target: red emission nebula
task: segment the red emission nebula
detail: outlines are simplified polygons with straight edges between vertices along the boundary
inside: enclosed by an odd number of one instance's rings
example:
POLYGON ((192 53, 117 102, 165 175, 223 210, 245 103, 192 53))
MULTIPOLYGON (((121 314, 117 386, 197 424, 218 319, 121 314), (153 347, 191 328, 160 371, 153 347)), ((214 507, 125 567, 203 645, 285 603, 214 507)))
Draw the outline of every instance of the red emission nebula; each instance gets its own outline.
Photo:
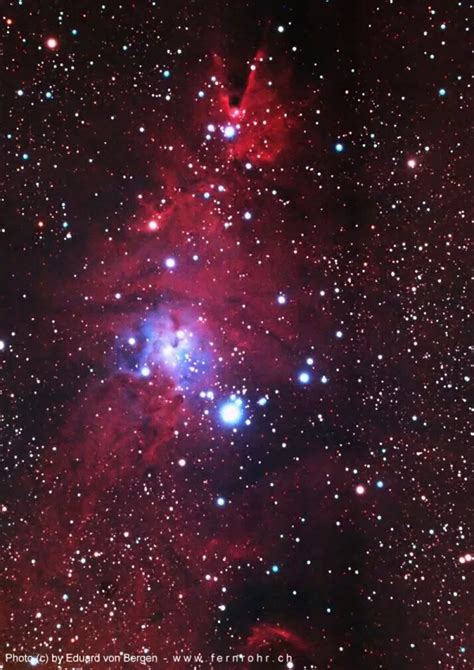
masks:
POLYGON ((7 195, 0 332, 5 460, 0 502, 3 538, 0 616, 0 668, 190 668, 330 670, 467 670, 472 655, 467 572, 472 563, 466 525, 467 475, 463 411, 467 385, 464 268, 467 247, 460 204, 469 164, 461 149, 468 124, 462 94, 462 30, 461 9, 393 8, 392 3, 357 3, 348 11, 339 2, 303 4, 177 2, 176 12, 155 2, 106 6, 57 2, 50 8, 6 2, 7 77, 7 178, 15 195, 7 195), (440 39, 446 40, 452 59, 438 58, 440 39))
MULTIPOLYGON (((26 606, 15 613, 15 635, 32 648, 42 619, 51 622, 51 633, 60 639, 62 652, 144 650, 221 653, 227 648, 214 635, 230 593, 239 593, 243 573, 271 571, 274 539, 288 516, 297 518, 308 490, 312 491, 317 473, 301 473, 297 463, 274 475, 283 512, 271 510, 273 495, 265 501, 237 474, 255 440, 263 450, 268 437, 256 425, 268 402, 275 402, 278 386, 295 376, 295 352, 319 341, 315 326, 314 291, 303 282, 308 256, 298 245, 315 205, 304 196, 305 182, 293 182, 291 148, 301 130, 297 103, 285 104, 276 93, 288 86, 288 69, 273 73, 263 50, 253 59, 239 104, 233 104, 222 59, 215 57, 209 76, 218 83, 218 95, 185 117, 186 136, 221 135, 212 147, 195 148, 182 137, 177 123, 156 162, 161 179, 159 193, 140 194, 139 206, 126 233, 117 238, 93 239, 87 265, 57 292, 58 327, 69 331, 68 348, 101 370, 66 407, 67 419, 48 449, 40 480, 25 478, 21 487, 35 491, 30 522, 13 539, 11 578, 20 590, 12 595, 26 606), (242 418, 242 437, 234 427, 232 407, 242 418), (217 485, 229 494, 220 511, 217 485), (59 606, 64 630, 53 630, 59 606), (225 419, 226 402, 230 408, 230 420, 225 419), (20 584, 29 585, 23 596, 20 584)), ((241 635, 236 654, 278 650, 305 656, 314 643, 300 639, 297 622, 278 625, 256 615, 241 635)), ((306 467, 317 468, 317 454, 306 467)))

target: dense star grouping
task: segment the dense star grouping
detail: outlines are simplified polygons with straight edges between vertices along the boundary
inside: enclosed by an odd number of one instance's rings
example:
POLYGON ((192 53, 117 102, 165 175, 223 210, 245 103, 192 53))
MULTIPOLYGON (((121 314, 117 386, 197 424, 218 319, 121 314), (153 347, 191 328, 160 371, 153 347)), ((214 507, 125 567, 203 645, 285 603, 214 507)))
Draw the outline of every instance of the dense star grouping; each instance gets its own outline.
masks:
MULTIPOLYGON (((145 667, 190 667, 178 654, 197 654, 200 667, 424 670, 470 667, 468 575, 473 564, 467 519, 468 481, 465 418, 469 374, 466 361, 468 128, 467 7, 408 3, 298 3, 176 2, 172 8, 159 3, 38 3, 19 0, 3 7, 3 44, 5 67, 3 144, 6 160, 3 196, 1 338, 4 476, 0 500, 5 539, 2 565, 1 668, 19 667, 7 654, 28 654, 23 666, 55 667, 51 654, 156 655, 145 667)), ((102 656, 87 667, 143 667, 142 662, 109 662, 102 656)))

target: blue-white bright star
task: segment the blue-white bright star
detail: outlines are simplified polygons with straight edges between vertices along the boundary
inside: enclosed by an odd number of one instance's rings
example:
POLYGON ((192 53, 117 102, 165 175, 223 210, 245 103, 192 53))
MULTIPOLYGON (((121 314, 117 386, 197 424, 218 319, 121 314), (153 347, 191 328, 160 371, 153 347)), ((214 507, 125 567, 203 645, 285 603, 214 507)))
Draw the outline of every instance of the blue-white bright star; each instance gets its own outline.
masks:
POLYGON ((219 414, 223 422, 228 425, 234 426, 240 423, 243 418, 242 400, 238 399, 232 399, 231 399, 222 404, 219 410, 219 414))
POLYGON ((230 139, 234 138, 236 134, 236 129, 233 125, 228 125, 223 129, 223 133, 225 138, 230 139))

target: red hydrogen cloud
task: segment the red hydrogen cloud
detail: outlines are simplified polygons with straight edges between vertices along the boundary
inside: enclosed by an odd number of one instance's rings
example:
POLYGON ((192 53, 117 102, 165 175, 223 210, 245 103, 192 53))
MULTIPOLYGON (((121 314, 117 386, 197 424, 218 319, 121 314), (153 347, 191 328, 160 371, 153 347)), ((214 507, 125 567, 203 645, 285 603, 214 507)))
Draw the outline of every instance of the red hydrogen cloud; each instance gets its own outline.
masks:
MULTIPOLYGON (((268 66, 268 56, 264 50, 259 50, 249 67, 248 76, 244 85, 220 91, 220 100, 226 125, 236 129, 235 142, 229 143, 229 154, 239 161, 246 160, 256 166, 272 163, 280 153, 289 148, 291 134, 298 126, 297 106, 283 101, 281 93, 286 91, 291 85, 291 73, 289 68, 284 68, 277 73, 268 66)), ((215 57, 220 78, 228 79, 228 72, 222 59, 215 57)))
MULTIPOLYGON (((304 305, 310 305, 304 282, 304 260, 299 249, 298 235, 303 222, 309 218, 312 204, 302 195, 306 184, 300 182, 290 199, 285 185, 274 187, 264 180, 258 166, 264 161, 288 160, 290 125, 296 126, 295 115, 281 99, 278 91, 285 91, 288 76, 285 69, 274 76, 275 87, 267 86, 267 77, 257 73, 266 67, 262 51, 255 60, 257 71, 251 71, 239 108, 243 114, 235 141, 228 142, 219 135, 219 122, 207 152, 216 152, 205 160, 199 150, 195 156, 184 137, 176 137, 171 152, 161 159, 165 166, 161 173, 162 198, 154 204, 151 193, 138 215, 138 222, 117 240, 94 240, 89 262, 73 285, 65 289, 65 300, 75 315, 79 338, 89 335, 92 345, 83 349, 92 353, 97 337, 113 339, 137 324, 156 309, 174 311, 191 310, 214 349, 214 360, 236 354, 257 370, 262 351, 268 362, 264 377, 292 375, 291 345, 305 336, 307 321, 304 305), (277 306, 278 295, 289 295, 284 309, 277 306), (157 220, 157 229, 150 231, 149 220, 157 220), (167 259, 172 259, 176 267, 167 268, 167 259)), ((199 119, 190 119, 191 131, 204 135, 207 130, 199 119)), ((221 88, 220 100, 228 101, 228 90, 221 88)), ((207 120, 215 120, 210 112, 207 120)), ((228 105, 224 111, 231 114, 228 105)))
POLYGON ((253 628, 247 642, 248 648, 251 652, 258 652, 267 649, 281 648, 288 649, 288 644, 293 649, 297 651, 307 651, 311 648, 308 643, 293 632, 280 626, 268 624, 260 624, 253 628))
MULTIPOLYGON (((4 653, 153 653, 159 659, 139 667, 263 668, 354 670, 464 668, 469 664, 469 535, 464 522, 469 478, 464 450, 468 370, 466 193, 470 174, 468 88, 467 3, 449 3, 444 12, 407 3, 294 3, 185 1, 174 3, 16 3, 4 46, 4 168, 0 259, 0 421, 2 464, 0 513, 4 528, 0 614, 0 663, 8 670, 21 666, 5 659, 4 653), (271 655, 270 663, 249 660, 258 653, 271 655)), ((131 670, 139 664, 103 661, 98 667, 131 670)))
MULTIPOLYGON (((208 157, 194 151, 184 136, 175 136, 161 172, 162 198, 148 196, 134 223, 117 239, 94 237, 84 268, 63 290, 57 323, 69 333, 69 348, 76 349, 75 360, 100 367, 102 380, 85 386, 69 409, 69 416, 48 452, 43 479, 32 504, 35 523, 15 540, 17 561, 10 578, 14 589, 23 590, 29 606, 13 616, 18 636, 30 640, 39 619, 64 622, 63 650, 144 648, 165 649, 172 643, 176 648, 205 650, 213 616, 198 616, 214 609, 222 563, 249 565, 272 560, 252 516, 252 493, 235 492, 235 504, 242 512, 215 518, 212 462, 216 427, 215 409, 203 414, 197 393, 210 387, 221 398, 249 381, 265 386, 293 375, 292 347, 307 328, 305 316, 295 308, 302 296, 301 270, 288 250, 306 208, 304 201, 289 211, 287 195, 266 182, 258 167, 275 161, 287 151, 290 129, 296 126, 292 113, 278 96, 278 89, 287 85, 288 73, 284 72, 269 85, 262 51, 257 57, 238 107, 227 105, 231 92, 221 87, 213 124, 238 121, 238 134, 232 143, 217 130, 208 157), (196 341, 199 356, 205 351, 203 387, 192 386, 182 393, 181 369, 188 364, 196 341), (192 472, 177 465, 181 449, 194 465, 192 472), (180 359, 179 337, 189 337, 190 344, 180 359), (193 495, 193 487, 210 491, 200 503, 193 495), (171 347, 172 365, 168 367, 162 350, 171 347), (179 529, 178 536, 168 528, 170 515, 179 529), (284 308, 276 299, 289 294, 284 308), (155 368, 145 355, 156 356, 155 368), (140 373, 150 364, 149 377, 140 373), (151 229, 147 224, 152 219, 159 223, 151 229)), ((298 636, 277 627, 258 626, 248 640, 249 650, 265 647, 267 634, 276 647, 305 648, 298 636)), ((229 594, 238 589, 238 576, 229 574, 226 584, 229 594)), ((190 119, 192 133, 207 133, 200 120, 190 119)))

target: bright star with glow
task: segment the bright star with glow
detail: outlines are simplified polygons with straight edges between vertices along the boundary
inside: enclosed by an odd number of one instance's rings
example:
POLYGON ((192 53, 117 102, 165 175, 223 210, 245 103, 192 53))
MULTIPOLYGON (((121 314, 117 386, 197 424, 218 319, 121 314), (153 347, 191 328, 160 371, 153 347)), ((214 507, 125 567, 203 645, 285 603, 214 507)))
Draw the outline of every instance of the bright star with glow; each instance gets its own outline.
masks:
POLYGON ((165 265, 168 269, 172 269, 176 267, 176 260, 172 257, 168 257, 165 261, 165 265))
POLYGON ((229 125, 224 128, 223 132, 224 136, 228 139, 232 139, 236 134, 236 130, 234 126, 229 125))
POLYGON ((221 406, 219 412, 221 418, 223 422, 229 425, 237 425, 241 421, 243 417, 242 402, 240 399, 230 399, 221 406))
POLYGON ((222 507, 226 504, 226 500, 221 496, 219 496, 216 501, 216 504, 221 507, 222 507))
POLYGON ((56 38, 52 37, 51 37, 46 40, 46 47, 51 50, 55 50, 58 46, 58 41, 56 38))
POLYGON ((338 142, 337 144, 336 142, 335 148, 336 152, 340 153, 343 152, 344 148, 344 145, 342 143, 338 142))
POLYGON ((309 383, 311 378, 309 373, 306 371, 304 371, 300 373, 298 377, 299 381, 303 384, 307 384, 309 383))

